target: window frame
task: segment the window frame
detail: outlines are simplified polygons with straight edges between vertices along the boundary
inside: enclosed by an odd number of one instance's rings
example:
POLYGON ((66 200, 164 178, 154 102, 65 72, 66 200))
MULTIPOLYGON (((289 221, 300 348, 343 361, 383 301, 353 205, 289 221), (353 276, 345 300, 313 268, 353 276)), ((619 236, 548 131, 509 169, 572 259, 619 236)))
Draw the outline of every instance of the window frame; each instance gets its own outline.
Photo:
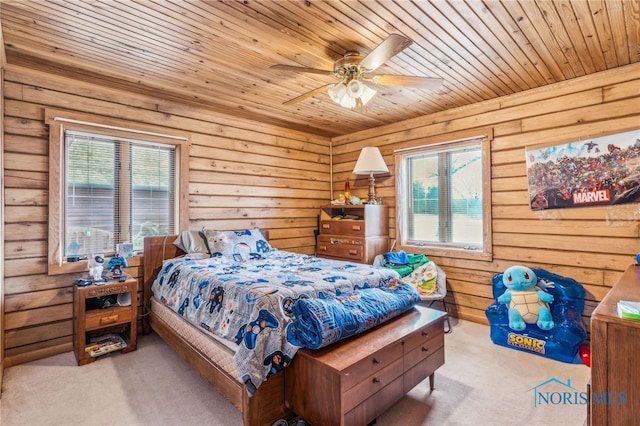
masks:
POLYGON ((188 200, 188 184, 190 135, 167 128, 136 123, 89 114, 79 113, 50 109, 45 109, 45 123, 49 125, 49 217, 47 274, 52 275, 88 271, 87 259, 76 262, 66 262, 64 258, 63 236, 64 232, 64 172, 63 164, 65 144, 65 132, 69 130, 107 135, 112 137, 143 140, 175 146, 175 170, 176 176, 175 189, 176 193, 174 210, 176 230, 187 229, 189 221, 188 200))
POLYGON ((463 132, 453 135, 444 135, 437 138, 422 139, 420 145, 394 151, 394 157, 397 195, 396 200, 396 210, 397 214, 396 223, 397 249, 415 253, 423 253, 436 256, 471 259, 489 261, 493 259, 492 245, 491 208, 491 168, 490 147, 493 136, 493 129, 481 129, 470 132, 463 132), (403 204, 407 197, 402 191, 411 191, 413 188, 406 188, 405 178, 402 174, 403 163, 408 156, 423 152, 436 153, 438 147, 443 147, 442 152, 455 150, 456 146, 462 147, 474 140, 480 140, 480 148, 482 159, 482 201, 483 241, 482 246, 477 251, 445 244, 432 244, 428 243, 412 244, 408 242, 408 237, 403 234, 404 208, 403 204))

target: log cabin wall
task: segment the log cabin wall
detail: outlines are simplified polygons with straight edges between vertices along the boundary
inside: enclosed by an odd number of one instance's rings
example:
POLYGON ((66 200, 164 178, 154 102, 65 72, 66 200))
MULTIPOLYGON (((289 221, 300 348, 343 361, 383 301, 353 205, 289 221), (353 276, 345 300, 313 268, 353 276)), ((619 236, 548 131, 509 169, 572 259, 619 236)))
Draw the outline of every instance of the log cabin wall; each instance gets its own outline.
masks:
MULTIPOLYGON (((0 194, 0 390, 2 389, 4 366, 4 189, 0 194)), ((6 57, 2 29, 2 25, 0 22, 0 111, 4 111, 4 91, 2 82, 4 81, 4 72, 6 61, 6 57)), ((4 121, 0 119, 0 170, 4 170, 4 121)), ((4 188, 4 172, 0 176, 0 188, 4 188)))
POLYGON ((376 175, 376 192, 390 207, 390 225, 392 241, 396 233, 395 187, 393 153, 395 149, 415 147, 431 142, 453 140, 462 132, 489 127, 493 129, 491 147, 493 260, 489 262, 440 257, 427 253, 447 273, 448 293, 446 300, 453 316, 487 324, 484 309, 493 302, 491 283, 492 276, 515 264, 544 268, 558 274, 571 277, 582 283, 586 291, 585 317, 587 329, 590 313, 640 251, 638 204, 608 207, 590 207, 533 212, 529 206, 525 158, 525 147, 562 144, 640 128, 640 63, 542 88, 471 105, 333 139, 333 185, 336 192, 342 192, 345 179, 351 179, 351 194, 366 198, 368 183, 366 177, 359 176, 355 182, 352 170, 362 147, 378 145, 390 170, 390 175, 376 175))
MULTIPOLYGON (((319 207, 330 199, 330 140, 322 137, 212 113, 202 108, 132 94, 49 74, 8 65, 4 79, 5 177, 4 308, 4 359, 5 367, 72 350, 72 282, 76 275, 47 275, 48 201, 48 127, 44 122, 44 109, 48 107, 92 114, 146 124, 159 125, 191 134, 189 164, 189 215, 191 228, 239 229, 256 226, 269 229, 270 240, 275 247, 309 254, 313 254, 319 207)), ((142 277, 141 259, 132 259, 126 272, 136 277, 142 277)))

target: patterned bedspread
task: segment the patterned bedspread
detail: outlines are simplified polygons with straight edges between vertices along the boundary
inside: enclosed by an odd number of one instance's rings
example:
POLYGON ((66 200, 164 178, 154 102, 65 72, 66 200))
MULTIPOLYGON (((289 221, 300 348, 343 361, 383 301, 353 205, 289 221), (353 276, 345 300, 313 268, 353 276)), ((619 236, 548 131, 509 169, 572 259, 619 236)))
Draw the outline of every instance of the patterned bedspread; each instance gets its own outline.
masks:
POLYGON ((202 258, 187 256, 166 261, 152 288, 156 298, 192 323, 208 332, 232 341, 240 346, 234 359, 247 390, 250 395, 271 375, 288 365, 300 346, 297 340, 287 338, 287 326, 294 321, 292 306, 300 299, 325 298, 367 288, 387 287, 396 283, 399 274, 390 269, 313 257, 280 250, 272 250, 245 262, 236 262, 226 257, 202 258))

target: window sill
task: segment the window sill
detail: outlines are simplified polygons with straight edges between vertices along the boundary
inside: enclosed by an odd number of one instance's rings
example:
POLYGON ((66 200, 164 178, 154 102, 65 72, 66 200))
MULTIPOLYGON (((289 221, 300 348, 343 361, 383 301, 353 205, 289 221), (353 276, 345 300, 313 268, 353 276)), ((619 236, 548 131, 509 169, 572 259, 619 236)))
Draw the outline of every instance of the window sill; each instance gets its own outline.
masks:
MULTIPOLYGON (((57 264, 48 264, 48 275, 58 275, 74 273, 80 273, 89 271, 88 261, 86 259, 76 262, 63 262, 61 265, 57 264)), ((126 258, 127 262, 128 268, 141 266, 143 264, 142 259, 143 255, 136 255, 130 258, 126 258)), ((132 274, 130 274, 136 276, 138 275, 132 274)))
POLYGON ((408 253, 424 254, 428 256, 431 255, 441 257, 476 260, 483 261, 492 261, 493 259, 492 253, 479 250, 475 250, 457 249, 449 247, 422 245, 405 245, 396 247, 397 250, 403 250, 408 253))
POLYGON ((48 275, 58 275, 65 274, 82 272, 86 272, 89 270, 88 266, 88 262, 86 259, 75 262, 64 262, 61 264, 48 264, 48 275))

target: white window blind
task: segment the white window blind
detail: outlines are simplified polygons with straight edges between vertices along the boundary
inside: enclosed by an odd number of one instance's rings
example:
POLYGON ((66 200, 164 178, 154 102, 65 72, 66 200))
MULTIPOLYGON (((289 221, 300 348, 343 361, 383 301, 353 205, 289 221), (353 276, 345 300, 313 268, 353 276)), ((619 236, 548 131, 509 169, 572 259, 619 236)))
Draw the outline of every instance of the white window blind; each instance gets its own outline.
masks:
POLYGON ((93 253, 114 254, 118 243, 132 243, 135 250, 141 250, 145 236, 175 233, 175 146, 157 143, 68 130, 65 134, 64 231, 64 241, 65 255, 76 255, 83 256, 93 253))

